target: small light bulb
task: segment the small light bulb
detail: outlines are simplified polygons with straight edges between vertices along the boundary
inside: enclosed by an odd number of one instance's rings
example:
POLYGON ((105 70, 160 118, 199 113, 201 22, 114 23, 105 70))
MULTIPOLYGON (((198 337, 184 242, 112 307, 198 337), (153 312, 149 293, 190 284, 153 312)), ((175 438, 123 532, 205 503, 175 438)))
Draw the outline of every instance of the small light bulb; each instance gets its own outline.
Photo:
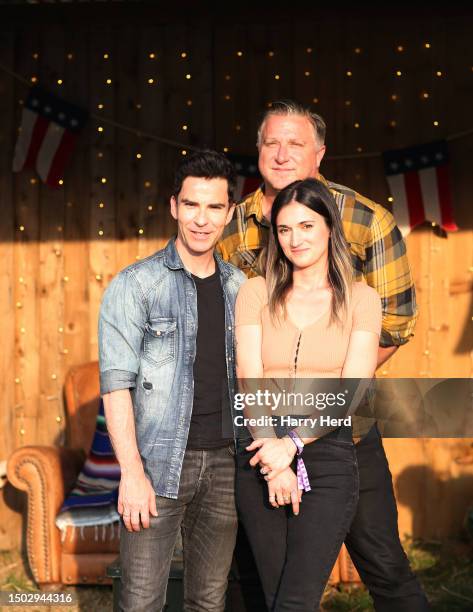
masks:
POLYGON ((184 148, 182 151, 181 149, 181 153, 183 156, 187 155, 187 152, 184 148))
POLYGON ((392 93, 391 98, 393 101, 397 101, 398 100, 398 96, 397 94, 393 94, 392 93))
POLYGON ((38 79, 37 78, 36 76, 32 76, 31 78, 31 82, 34 83, 36 83, 38 79))
POLYGON ((188 81, 189 80, 193 77, 190 76, 192 75, 188 73, 188 74, 185 75, 185 77, 188 81))
POLYGON ((361 48, 357 47, 354 50, 354 51, 356 54, 360 54, 361 52, 361 48))
POLYGON ((103 55, 103 59, 109 59, 109 55, 108 53, 104 53, 103 55))
POLYGON ((97 106, 98 109, 101 110, 105 107, 104 106, 103 103, 99 103, 97 106))
POLYGON ((388 198, 388 202, 392 203, 394 200, 395 199, 391 196, 389 197, 388 198))
POLYGON ((319 101, 320 100, 316 97, 312 99, 312 102, 315 104, 317 104, 319 101))
POLYGON ((149 58, 151 59, 155 59, 156 57, 155 53, 151 52, 150 54, 149 52, 149 58))
POLYGON ((280 75, 279 74, 275 74, 274 76, 275 80, 279 80, 280 79, 280 75))
POLYGON ((151 211, 153 210, 153 206, 152 205, 148 205, 147 209, 149 210, 147 211, 151 211))
POLYGON ((99 236, 103 236, 104 235, 104 231, 103 230, 99 230, 98 233, 99 236))
POLYGON ((14 384, 20 384, 21 380, 20 382, 20 378, 16 377, 18 378, 15 378, 14 382, 16 383, 14 384))
POLYGON ((102 276, 99 274, 98 273, 95 277, 97 281, 98 281, 102 280, 102 276))
POLYGON ((57 82, 58 85, 62 85, 63 84, 63 80, 62 79, 58 79, 57 82))
POLYGON ((98 126, 97 131, 101 133, 103 132, 104 128, 102 126, 98 126))
POLYGON ((401 75, 402 77, 402 72, 399 70, 396 71, 396 76, 400 77, 401 75))
POLYGON ((192 106, 192 100, 190 99, 188 99, 186 103, 187 105, 188 106, 192 106))
POLYGON ((59 416, 56 416, 56 422, 60 423, 62 420, 61 416, 57 415, 59 416))
POLYGON ((182 52, 181 54, 181 58, 185 59, 187 57, 187 53, 186 52, 182 52))
POLYGON ((51 377, 52 380, 56 380, 57 379, 57 375, 56 374, 52 374, 51 377))
POLYGON ((152 187, 151 186, 151 182, 147 180, 147 181, 144 182, 145 189, 146 188, 152 187))
POLYGON ((434 122, 433 120, 433 124, 436 128, 439 124, 439 123, 436 119, 434 122))
POLYGON ((310 71, 305 71, 304 74, 306 77, 310 76, 310 71))
POLYGON ((439 69, 437 72, 436 70, 436 75, 437 77, 441 77, 442 75, 442 73, 439 69))
POLYGON ((102 177, 101 179, 101 183, 104 184, 108 183, 107 182, 107 178, 106 177, 102 177))
POLYGON ((357 121, 356 123, 355 121, 354 126, 356 129, 360 127, 360 125, 357 121))
POLYGON ((306 52, 310 54, 311 52, 312 54, 312 48, 308 47, 307 49, 306 47, 306 52))
POLYGON ((224 147, 223 150, 226 154, 229 150, 229 148, 228 147, 224 147))
POLYGON ((25 229, 25 226, 21 225, 20 224, 19 229, 22 233, 25 229))
POLYGON ((102 202, 101 201, 98 205, 99 208, 104 208, 104 203, 102 202))
POLYGON ((142 157, 141 153, 137 153, 136 156, 137 159, 141 159, 142 157))
POLYGON ((148 84, 152 84, 154 83, 154 79, 153 78, 149 78, 148 80, 148 84))
POLYGON ((426 49, 430 49, 431 46, 429 42, 426 42, 425 45, 424 45, 426 49))
POLYGON ((243 53, 242 51, 238 51, 237 54, 238 57, 242 57, 243 53))
POLYGON ((397 46, 397 50, 398 52, 402 52, 404 51, 404 47, 402 45, 398 45, 400 46, 397 46))
POLYGON ((144 229, 143 228, 139 228, 138 232, 141 236, 144 232, 144 229))
POLYGON ((106 84, 109 85, 113 82, 112 81, 109 77, 106 81, 106 84))
POLYGON ((187 131, 188 127, 187 125, 182 125, 182 129, 183 131, 187 131))
POLYGON ((352 76, 352 72, 350 71, 346 71, 346 76, 350 77, 352 76))
POLYGON ((62 186, 64 183, 63 179, 59 179, 58 182, 58 184, 62 186))
POLYGON ((269 57, 273 57, 274 56, 274 52, 273 51, 269 51, 268 54, 269 57))

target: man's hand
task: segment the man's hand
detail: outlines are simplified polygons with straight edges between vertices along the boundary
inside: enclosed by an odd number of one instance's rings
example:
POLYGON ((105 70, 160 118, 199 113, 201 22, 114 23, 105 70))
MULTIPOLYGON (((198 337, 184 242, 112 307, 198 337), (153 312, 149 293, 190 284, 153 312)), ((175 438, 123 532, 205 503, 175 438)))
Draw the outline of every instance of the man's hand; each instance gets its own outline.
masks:
POLYGON ((119 487, 118 508, 118 512, 122 515, 125 526, 128 531, 140 531, 141 527, 145 528, 149 528, 149 515, 156 517, 158 516, 156 505, 156 495, 150 482, 143 470, 122 474, 119 487))
POLYGON ((279 475, 272 479, 268 483, 269 501, 273 507, 278 508, 283 505, 292 504, 292 508, 295 516, 299 515, 299 507, 302 497, 302 491, 298 487, 298 483, 297 476, 291 468, 287 468, 279 474, 279 475))
POLYGON ((258 450, 249 462, 253 468, 259 463, 261 466, 261 473, 266 474, 265 478, 269 481, 274 478, 284 470, 289 467, 292 462, 297 451, 296 446, 289 437, 282 438, 264 438, 255 440, 245 449, 248 451, 258 450))

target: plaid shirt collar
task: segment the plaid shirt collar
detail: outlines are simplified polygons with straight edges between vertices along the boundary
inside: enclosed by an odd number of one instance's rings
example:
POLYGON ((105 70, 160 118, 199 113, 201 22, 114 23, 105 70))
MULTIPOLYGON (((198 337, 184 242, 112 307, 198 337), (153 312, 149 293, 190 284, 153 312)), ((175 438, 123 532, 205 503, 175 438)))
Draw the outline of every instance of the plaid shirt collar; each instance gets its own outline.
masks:
MULTIPOLYGON (((270 224, 264 219, 262 212, 264 193, 264 182, 253 194, 246 204, 245 217, 247 221, 249 217, 254 216, 256 221, 261 225, 268 228, 270 224)), ((329 188, 330 188, 327 180, 320 174, 318 174, 317 179, 329 188)))

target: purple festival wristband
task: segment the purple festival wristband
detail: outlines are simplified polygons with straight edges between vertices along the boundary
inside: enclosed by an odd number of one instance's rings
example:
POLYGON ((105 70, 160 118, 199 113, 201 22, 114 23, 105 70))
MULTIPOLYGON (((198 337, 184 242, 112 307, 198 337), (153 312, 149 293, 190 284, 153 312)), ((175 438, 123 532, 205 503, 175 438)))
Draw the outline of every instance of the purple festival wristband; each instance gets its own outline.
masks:
POLYGON ((297 470, 298 488, 307 492, 311 490, 311 489, 307 472, 304 462, 301 456, 302 452, 303 452, 304 444, 298 435, 295 431, 289 431, 288 435, 295 445, 297 450, 297 470))

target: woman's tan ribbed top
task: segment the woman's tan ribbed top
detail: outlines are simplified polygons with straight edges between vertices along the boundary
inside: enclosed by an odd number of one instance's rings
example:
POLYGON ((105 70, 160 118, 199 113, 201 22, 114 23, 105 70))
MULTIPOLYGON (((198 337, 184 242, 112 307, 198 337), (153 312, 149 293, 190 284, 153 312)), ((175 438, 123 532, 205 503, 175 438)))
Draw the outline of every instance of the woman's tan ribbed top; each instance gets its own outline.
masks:
POLYGON ((328 311, 311 324, 301 329, 294 325, 288 317, 280 323, 273 323, 269 313, 266 283, 264 277, 256 277, 250 279, 243 284, 237 296, 235 318, 235 325, 262 325, 262 356, 264 377, 278 378, 299 377, 340 377, 349 345, 350 336, 353 331, 360 330, 373 332, 379 335, 381 331, 381 319, 382 315, 380 298, 376 290, 361 282, 353 282, 352 293, 344 325, 330 324, 330 311, 328 311))

